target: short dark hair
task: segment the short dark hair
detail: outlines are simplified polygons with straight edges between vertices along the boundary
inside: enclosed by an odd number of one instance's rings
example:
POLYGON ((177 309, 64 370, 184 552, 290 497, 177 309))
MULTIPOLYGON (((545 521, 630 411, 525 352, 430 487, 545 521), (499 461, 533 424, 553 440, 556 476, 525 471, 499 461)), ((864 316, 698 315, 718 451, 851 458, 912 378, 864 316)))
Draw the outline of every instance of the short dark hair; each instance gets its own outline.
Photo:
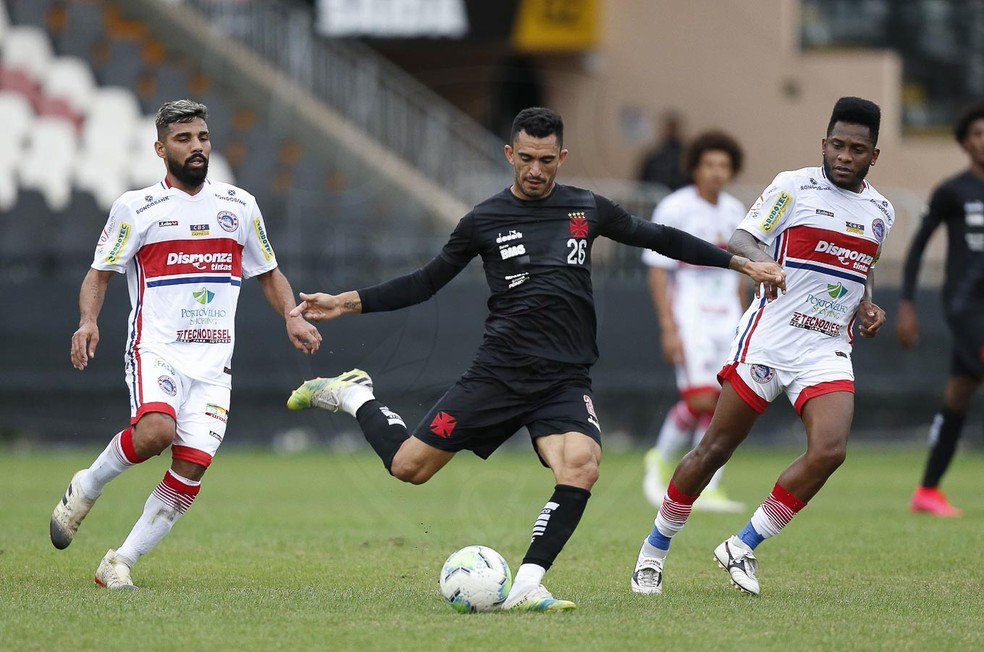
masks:
POLYGON ((957 142, 962 144, 967 137, 972 123, 976 121, 984 118, 984 104, 979 104, 969 108, 962 113, 955 125, 954 130, 954 136, 957 142))
POLYGON ((163 140, 170 125, 176 123, 187 123, 197 118, 207 119, 207 107, 203 104, 186 99, 166 102, 160 107, 156 115, 155 121, 159 140, 163 140))
POLYGON ((844 122, 868 127, 873 144, 877 144, 879 132, 881 112, 879 106, 873 102, 857 97, 840 97, 834 106, 827 129, 827 136, 829 137, 836 122, 844 122))
POLYGON ((743 151, 735 139, 723 131, 708 131, 697 136, 688 147, 684 160, 685 170, 690 174, 697 168, 704 153, 711 151, 723 151, 730 157, 733 175, 737 175, 741 170, 743 162, 743 151))
POLYGON ((510 136, 510 142, 514 142, 518 134, 522 131, 535 138, 545 138, 551 135, 555 135, 559 146, 563 147, 563 121, 559 113, 551 109, 542 107, 530 107, 520 111, 513 120, 510 136))

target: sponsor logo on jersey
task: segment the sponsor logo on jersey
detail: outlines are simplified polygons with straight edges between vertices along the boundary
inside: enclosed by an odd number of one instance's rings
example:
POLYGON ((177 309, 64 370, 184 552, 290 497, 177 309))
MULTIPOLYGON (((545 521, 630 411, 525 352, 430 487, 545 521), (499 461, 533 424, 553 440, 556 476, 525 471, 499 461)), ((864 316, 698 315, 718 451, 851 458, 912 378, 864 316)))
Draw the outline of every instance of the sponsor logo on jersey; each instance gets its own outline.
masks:
POLYGON ((848 291, 841 283, 833 284, 827 283, 827 293, 831 298, 836 299, 843 297, 848 291))
POLYGON ((768 214, 761 224, 761 228, 764 233, 770 233, 775 226, 777 225, 792 202, 792 197, 787 193, 782 191, 773 204, 768 214))
POLYGON ((220 442, 223 440, 223 435, 220 434, 214 431, 210 430, 209 432, 209 436, 213 437, 215 439, 220 442))
POLYGON ((176 226, 179 224, 177 220, 163 220, 158 222, 158 227, 160 228, 176 226))
POLYGON ((757 382, 761 384, 765 384, 771 381, 775 375, 775 371, 774 368, 761 364, 753 364, 750 369, 751 377, 757 382))
POLYGON ((152 195, 147 195, 144 199, 148 203, 141 207, 136 209, 135 213, 139 214, 152 207, 170 200, 172 195, 165 195, 161 197, 155 199, 152 195))
POLYGON ((816 179, 811 177, 808 183, 800 186, 799 189, 802 190, 830 190, 830 186, 826 184, 820 184, 816 179))
POLYGON ((230 190, 229 192, 229 196, 225 196, 218 194, 213 195, 218 199, 224 201, 229 201, 237 203, 246 206, 247 202, 244 200, 234 196, 234 191, 230 190))
POLYGON ((846 229, 847 233, 858 235, 864 235, 864 225, 859 223, 845 222, 846 229))
POLYGON ((261 218, 258 216, 253 219, 253 227, 262 249, 265 260, 269 261, 274 257, 274 253, 263 224, 261 218))
POLYGON ((228 414, 228 410, 221 406, 211 403, 207 403, 205 409, 206 416, 217 420, 223 423, 227 423, 228 414))
POLYGON ((162 374, 157 380, 158 385, 162 392, 172 397, 176 395, 177 387, 173 378, 162 374))
POLYGON ((191 236, 196 237, 209 236, 209 224, 191 224, 190 227, 191 236))
POLYGON ((841 325, 815 315, 810 315, 798 312, 794 312, 789 324, 791 326, 817 332, 830 337, 836 337, 840 335, 841 329, 841 325))
POLYGON ((500 233, 496 239, 496 244, 501 244, 509 242, 515 240, 523 238, 523 233, 518 231, 512 228, 508 233, 504 235, 500 233))
POLYGON ((601 430, 599 421, 596 414, 591 397, 588 394, 583 395, 583 399, 588 416, 587 420, 599 430, 601 430))
POLYGON ((124 248, 130 235, 131 227, 128 223, 124 222, 120 224, 118 235, 114 244, 105 258, 105 262, 112 264, 118 263, 120 253, 124 248))
POLYGON ((214 293, 203 287, 201 290, 193 292, 193 296, 196 302, 200 304, 205 305, 211 302, 215 296, 214 293))
POLYGON ((526 254, 525 244, 517 244, 515 245, 510 245, 500 246, 499 250, 502 260, 504 260, 526 254))
POLYGON ((220 228, 227 232, 233 232, 237 230, 238 226, 238 219, 236 215, 227 211, 222 211, 218 213, 216 218, 220 228))
POLYGON ((439 411, 430 424, 430 431, 441 438, 450 438, 456 425, 456 418, 444 411, 439 411))
POLYGON ((890 213, 888 209, 888 203, 885 199, 880 201, 872 198, 868 201, 873 205, 880 211, 881 211, 886 218, 890 218, 890 213))
POLYGON ((872 255, 867 254, 823 240, 819 240, 814 251, 818 253, 825 253, 836 258, 841 265, 846 266, 858 271, 866 272, 875 259, 872 255))
POLYGON ((176 341, 184 343, 228 344, 232 342, 232 338, 229 329, 197 328, 183 329, 176 331, 176 341))
POLYGON ((505 278, 508 284, 508 289, 516 287, 526 282, 529 278, 529 272, 523 272, 518 274, 508 275, 505 278))
POLYGON ((825 209, 817 208, 815 212, 816 212, 817 215, 821 215, 833 218, 835 216, 833 212, 825 209))
POLYGON ((177 265, 190 265, 197 270, 208 271, 232 271, 233 258, 233 254, 228 252, 202 253, 188 253, 187 252, 168 252, 166 265, 170 266, 177 265))
MULTIPOLYGON (((811 307, 811 313, 818 314, 833 318, 839 318, 848 313, 853 311, 853 307, 822 297, 818 297, 810 292, 806 301, 811 307)), ((840 291, 838 289, 839 283, 836 287, 828 285, 828 294, 832 296, 840 291), (829 289, 831 287, 835 288, 833 292, 829 289)), ((840 287, 844 294, 847 292, 846 288, 840 287)), ((843 296, 840 293, 836 296, 843 296)))
POLYGON ((875 218, 872 223, 872 232, 877 242, 881 243, 884 239, 886 234, 885 231, 885 223, 879 218, 875 218))
POLYGON ((589 226, 588 221, 583 211, 569 213, 569 227, 570 235, 575 238, 587 238, 589 231, 589 226))

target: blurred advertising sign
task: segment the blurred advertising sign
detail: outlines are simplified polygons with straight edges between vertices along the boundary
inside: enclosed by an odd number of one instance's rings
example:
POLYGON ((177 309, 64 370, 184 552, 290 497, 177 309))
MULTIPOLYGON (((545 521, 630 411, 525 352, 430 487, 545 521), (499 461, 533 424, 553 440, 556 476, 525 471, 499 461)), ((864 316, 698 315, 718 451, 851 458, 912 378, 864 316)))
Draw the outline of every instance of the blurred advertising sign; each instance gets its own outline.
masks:
POLYGON ((598 39, 599 0, 317 0, 318 31, 324 36, 376 39, 413 39, 442 38, 459 40, 507 43, 515 50, 523 52, 574 52, 594 48, 598 39))
POLYGON ((465 0, 318 0, 318 29, 324 36, 347 37, 402 38, 461 38, 468 34, 468 22, 465 0))

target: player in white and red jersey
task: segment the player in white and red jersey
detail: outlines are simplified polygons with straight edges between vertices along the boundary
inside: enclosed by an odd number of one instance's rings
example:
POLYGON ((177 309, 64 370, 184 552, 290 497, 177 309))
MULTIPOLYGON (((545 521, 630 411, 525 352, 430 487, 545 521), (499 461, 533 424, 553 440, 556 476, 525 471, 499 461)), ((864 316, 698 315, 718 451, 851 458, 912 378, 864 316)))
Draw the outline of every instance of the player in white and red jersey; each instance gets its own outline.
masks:
MULTIPOLYGON (((649 284, 660 325, 662 354, 665 360, 674 365, 680 399, 669 411, 661 427, 655 445, 645 456, 644 496, 657 508, 661 504, 674 463, 681 448, 689 443, 696 446, 709 424, 720 390, 716 376, 726 355, 742 310, 741 281, 739 277, 719 269, 689 265, 647 249, 642 255, 643 262, 650 266, 649 284)), ((723 189, 741 169, 742 151, 737 142, 727 134, 714 131, 699 135, 687 148, 684 165, 692 183, 665 197, 654 210, 652 221, 677 228, 724 248, 746 212, 745 205, 723 189)), ((712 478, 694 508, 712 511, 740 511, 745 506, 730 499, 720 486, 721 469, 712 478)))
POLYGON ((871 101, 848 96, 837 101, 822 142, 822 167, 780 173, 753 206, 730 240, 729 250, 757 261, 776 260, 786 271, 785 288, 766 286, 741 319, 730 360, 719 374, 723 389, 711 422, 701 442, 677 465, 652 530, 641 548, 631 582, 634 592, 661 593, 663 566, 672 536, 685 526, 694 502, 711 478, 747 436, 762 410, 784 391, 805 424, 808 449, 782 472, 770 493, 741 531, 720 544, 713 554, 734 585, 746 593, 759 594, 755 546, 777 533, 803 508, 844 460, 854 407, 853 372, 851 362, 852 330, 856 320, 863 337, 873 337, 885 322, 885 312, 872 302, 873 278, 871 270, 895 217, 892 206, 863 179, 880 154, 876 146, 881 110, 871 101))
POLYGON ((125 377, 130 392, 131 412, 130 426, 117 434, 89 468, 77 471, 51 516, 50 535, 54 547, 64 550, 107 483, 129 468, 171 448, 172 464, 146 502, 144 512, 118 550, 110 549, 96 570, 95 583, 110 589, 133 589, 129 568, 160 541, 197 497, 201 480, 225 434, 229 406, 235 315, 242 279, 256 277, 272 307, 285 317, 288 336, 298 351, 316 353, 321 339, 317 330, 303 319, 288 316, 294 302, 291 286, 280 270, 254 197, 240 188, 207 180, 209 151, 206 106, 187 100, 164 103, 157 115, 158 140, 154 146, 168 168, 164 181, 141 190, 124 193, 114 204, 80 292, 80 326, 72 337, 71 363, 84 371, 99 342, 97 320, 111 275, 125 272, 131 301, 125 357, 125 377))

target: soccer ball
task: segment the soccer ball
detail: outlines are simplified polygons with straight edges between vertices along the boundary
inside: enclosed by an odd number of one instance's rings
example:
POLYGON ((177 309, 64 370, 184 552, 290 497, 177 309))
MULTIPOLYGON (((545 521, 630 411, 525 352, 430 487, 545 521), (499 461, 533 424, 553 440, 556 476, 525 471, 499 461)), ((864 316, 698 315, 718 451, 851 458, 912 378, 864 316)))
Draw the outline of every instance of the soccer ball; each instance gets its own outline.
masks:
POLYGON ((461 549, 450 555, 443 565, 439 578, 439 585, 442 595, 455 610, 464 613, 486 612, 498 609, 507 597, 512 585, 512 576, 508 564, 500 554, 491 548, 479 545, 472 545, 461 549))

